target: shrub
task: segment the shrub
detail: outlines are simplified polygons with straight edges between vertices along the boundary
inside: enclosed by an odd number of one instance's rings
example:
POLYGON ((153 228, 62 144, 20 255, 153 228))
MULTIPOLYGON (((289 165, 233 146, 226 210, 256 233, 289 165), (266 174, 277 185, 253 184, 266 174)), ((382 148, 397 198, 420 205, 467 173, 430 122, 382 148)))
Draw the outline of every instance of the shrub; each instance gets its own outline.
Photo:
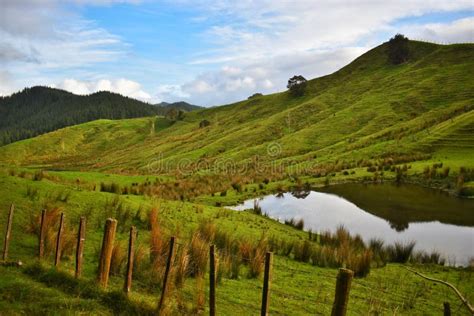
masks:
MULTIPOLYGON (((44 223, 45 236, 44 245, 44 254, 48 256, 55 254, 57 237, 59 225, 61 209, 56 207, 51 207, 46 213, 44 223)), ((75 233, 73 229, 64 222, 61 241, 61 258, 72 256, 74 250, 76 239, 75 233)), ((41 224, 41 213, 34 215, 30 215, 29 221, 26 226, 26 231, 39 237, 41 224)))
POLYGON ((353 271, 355 277, 364 277, 368 275, 370 271, 372 258, 372 253, 370 250, 366 250, 361 253, 356 255, 352 255, 349 259, 347 265, 347 267, 353 271))
POLYGON ((414 263, 429 264, 434 264, 443 265, 445 264, 445 260, 438 251, 434 251, 430 254, 424 251, 416 251, 410 258, 410 262, 414 263))
POLYGON ((402 243, 400 242, 396 242, 393 246, 391 245, 386 248, 386 250, 390 262, 402 263, 406 263, 409 259, 412 254, 413 250, 415 246, 415 242, 413 241, 411 242, 402 243))
POLYGON ((144 279, 146 272, 146 268, 148 267, 147 256, 148 254, 145 246, 141 244, 137 244, 136 248, 135 246, 134 257, 133 274, 134 278, 139 279, 144 279))
POLYGON ((33 176, 32 180, 35 181, 40 181, 44 178, 44 174, 43 170, 38 170, 40 171, 36 171, 33 176))
POLYGON ((302 218, 298 220, 293 219, 295 218, 289 218, 291 219, 284 220, 284 224, 287 225, 291 226, 297 229, 302 230, 304 229, 304 220, 302 218))
POLYGON ((266 250, 267 252, 268 245, 266 237, 263 234, 256 246, 251 249, 249 260, 249 278, 258 278, 261 274, 263 270, 266 250))
POLYGON ((166 258, 166 248, 161 229, 158 217, 158 210, 155 208, 150 211, 149 215, 150 235, 150 252, 151 272, 151 276, 153 280, 159 283, 162 277, 163 267, 165 266, 166 258))
POLYGON ((210 126, 211 122, 205 119, 203 120, 199 123, 199 128, 203 128, 209 126, 210 126))
POLYGON ((254 200, 254 205, 252 211, 254 214, 258 215, 262 215, 262 209, 259 204, 258 200, 254 200))
POLYGON ((240 193, 242 192, 242 185, 239 183, 232 183, 232 188, 236 191, 240 193))
POLYGON ((189 274, 192 276, 203 276, 206 271, 208 258, 209 248, 209 244, 201 235, 197 230, 193 235, 190 243, 188 252, 189 256, 189 274))
POLYGON ((182 247, 177 253, 175 261, 175 267, 173 271, 174 273, 175 278, 175 283, 176 287, 180 288, 184 286, 185 279, 187 275, 187 271, 189 262, 189 258, 188 251, 186 248, 182 247))
POLYGON ((113 247, 111 260, 110 267, 110 274, 113 275, 120 275, 123 269, 124 265, 126 261, 126 257, 127 255, 121 242, 116 241, 113 247))
POLYGON ((37 188, 29 186, 27 186, 26 196, 30 198, 31 200, 35 200, 39 195, 39 190, 37 188))
POLYGON ((308 262, 311 257, 312 251, 312 246, 310 241, 306 240, 304 241, 296 242, 296 244, 294 247, 294 259, 300 261, 304 262, 308 262))
POLYGON ((302 217, 301 219, 300 219, 296 222, 294 227, 300 230, 303 230, 304 228, 304 221, 302 217))
POLYGON ((262 96, 264 95, 261 93, 255 93, 247 98, 250 99, 248 100, 262 96))
POLYGON ((205 220, 201 221, 197 229, 197 231, 201 238, 209 243, 213 242, 216 236, 217 229, 215 225, 212 221, 208 220, 205 220))
POLYGON ((384 247, 384 242, 382 239, 378 238, 371 238, 369 242, 369 249, 372 251, 373 257, 376 261, 377 262, 377 266, 382 265, 384 265, 387 259, 387 256, 384 247))
POLYGON ((311 253, 311 260, 313 265, 321 266, 322 267, 338 267, 339 265, 336 259, 335 252, 331 247, 327 246, 323 246, 321 247, 313 248, 313 249, 311 253))

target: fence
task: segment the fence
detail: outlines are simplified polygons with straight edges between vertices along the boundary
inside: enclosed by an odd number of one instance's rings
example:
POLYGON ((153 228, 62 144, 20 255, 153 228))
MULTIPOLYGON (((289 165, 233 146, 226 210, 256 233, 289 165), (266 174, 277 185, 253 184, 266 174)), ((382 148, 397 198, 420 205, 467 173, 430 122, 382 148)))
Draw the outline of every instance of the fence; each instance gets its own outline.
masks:
MULTIPOLYGON (((97 284, 104 289, 108 287, 108 282, 117 226, 117 220, 110 218, 106 220, 100 253, 97 277, 97 284)), ((337 276, 334 297, 331 309, 331 316, 342 316, 347 314, 351 287, 354 283, 358 287, 373 291, 362 284, 353 279, 354 274, 350 269, 340 268, 337 276)), ((157 313, 162 314, 169 296, 170 276, 173 265, 177 245, 186 246, 179 243, 174 236, 170 238, 164 273, 161 293, 157 305, 157 313)), ((262 316, 269 314, 271 291, 273 256, 273 252, 266 252, 264 262, 264 273, 261 297, 261 305, 260 312, 262 316)), ((217 314, 216 298, 217 268, 217 254, 215 245, 211 244, 209 248, 209 314, 213 316, 217 314)), ((129 232, 128 249, 126 269, 124 276, 124 282, 123 291, 127 296, 132 290, 135 244, 137 236, 137 229, 132 225, 129 232)), ((86 218, 81 216, 77 236, 75 259, 75 271, 74 275, 76 279, 81 278, 85 237, 86 218)), ((9 210, 3 248, 2 265, 14 265, 21 266, 21 262, 12 262, 8 261, 9 248, 12 232, 14 205, 12 204, 9 210)), ((60 265, 65 214, 61 213, 58 231, 56 237, 54 263, 55 268, 60 265)), ((38 260, 44 260, 46 223, 47 211, 42 209, 40 224, 38 246, 38 260)), ((443 307, 438 307, 445 315, 451 315, 451 308, 449 302, 444 302, 443 307)), ((458 293, 463 304, 473 313, 472 307, 466 299, 458 293)), ((359 297, 364 300, 368 297, 359 297)), ((359 314, 356 310, 352 312, 359 314)), ((332 281, 335 277, 330 277, 332 281)), ((320 277, 329 277, 324 275, 320 277)), ((231 256, 235 255, 225 254, 231 256)))

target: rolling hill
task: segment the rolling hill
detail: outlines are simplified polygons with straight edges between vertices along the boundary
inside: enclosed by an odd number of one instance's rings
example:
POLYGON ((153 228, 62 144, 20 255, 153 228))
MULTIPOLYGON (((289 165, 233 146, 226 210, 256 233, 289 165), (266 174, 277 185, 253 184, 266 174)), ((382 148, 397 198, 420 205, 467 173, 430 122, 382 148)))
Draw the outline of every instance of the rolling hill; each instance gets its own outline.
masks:
MULTIPOLYGON (((155 314, 162 288, 168 237, 177 237, 177 250, 168 298, 170 314, 191 315, 207 312, 207 272, 191 275, 197 266, 197 253, 201 253, 199 262, 207 265, 207 248, 213 242, 217 249, 219 279, 216 298, 219 313, 223 315, 255 315, 260 311, 262 278, 251 274, 253 265, 263 268, 264 251, 273 251, 270 310, 271 315, 331 315, 337 279, 337 268, 364 269, 367 275, 353 278, 347 315, 373 314, 430 315, 439 313, 447 301, 461 314, 465 313, 456 294, 443 286, 423 279, 406 268, 452 283, 472 302, 474 284, 469 277, 472 269, 437 265, 441 254, 416 252, 402 260, 392 256, 390 245, 378 240, 382 250, 368 249, 360 237, 351 237, 340 229, 333 239, 326 232, 303 231, 307 226, 286 225, 254 210, 234 211, 223 207, 243 200, 276 192, 304 193, 314 186, 347 181, 374 181, 380 177, 393 180, 406 168, 404 176, 426 177, 426 181, 443 181, 452 188, 459 184, 460 168, 470 168, 471 179, 464 177, 461 186, 474 180, 474 84, 471 74, 474 66, 474 44, 444 46, 411 41, 409 61, 395 66, 387 60, 387 44, 376 47, 333 74, 308 81, 304 95, 297 97, 287 91, 253 98, 234 104, 189 112, 174 118, 158 116, 122 119, 99 119, 67 127, 0 147, 0 221, 0 227, 7 227, 7 211, 13 202, 15 207, 9 260, 22 260, 24 267, 0 265, 0 309, 15 314, 47 314, 57 310, 69 314, 155 314), (118 219, 109 286, 106 290, 97 286, 98 256, 104 234, 104 223, 109 218, 118 219), (137 230, 132 292, 123 295, 123 286, 129 231, 132 224, 137 230), (76 230, 80 217, 87 219, 83 271, 80 279, 74 279, 76 230), (64 236, 70 241, 62 249, 61 265, 53 267, 54 248, 61 211, 65 215, 64 236), (42 260, 38 260, 38 233, 41 213, 50 218, 46 238, 49 249, 42 260), (178 283, 180 271, 188 271, 178 283), (448 170, 449 178, 437 177, 448 170)), ((384 206, 368 210, 400 226, 407 226, 400 217, 407 214, 395 200, 387 204, 384 191, 379 191, 377 202, 384 206)), ((420 203, 415 221, 433 220, 431 207, 420 203)), ((471 217, 455 210, 449 213, 450 223, 470 224, 471 217)), ((356 188, 349 194, 358 205, 370 197, 356 188)), ((420 196, 406 185, 408 204, 420 196)))
POLYGON ((196 105, 191 104, 183 101, 178 101, 180 102, 167 103, 169 102, 161 102, 157 104, 155 104, 155 106, 163 108, 167 110, 172 109, 181 110, 187 112, 203 109, 203 107, 196 105))
POLYGON ((390 159, 395 163, 410 162, 438 157, 451 162, 453 167, 472 166, 474 162, 466 157, 474 157, 474 82, 471 77, 474 66, 474 44, 439 45, 423 42, 409 41, 411 56, 409 61, 400 65, 392 65, 387 59, 387 43, 374 48, 335 73, 309 81, 303 97, 294 97, 288 91, 242 101, 234 104, 186 113, 185 118, 172 123, 165 118, 143 118, 123 120, 100 120, 66 128, 0 148, 1 163, 8 164, 46 166, 55 168, 104 170, 131 173, 151 173, 164 172, 153 167, 157 160, 174 172, 186 164, 186 172, 194 172, 225 163, 244 169, 249 175, 257 171, 256 160, 263 166, 278 163, 285 167, 283 173, 290 168, 300 168, 298 173, 311 174, 366 166, 381 159, 390 159), (211 124, 206 127, 199 127, 203 119, 211 124))
POLYGON ((164 111, 149 104, 117 94, 108 92, 99 92, 85 96, 76 95, 63 90, 37 86, 38 87, 27 88, 10 96, 0 98, 0 145, 31 137, 68 126, 99 119, 121 119, 157 115, 164 111))

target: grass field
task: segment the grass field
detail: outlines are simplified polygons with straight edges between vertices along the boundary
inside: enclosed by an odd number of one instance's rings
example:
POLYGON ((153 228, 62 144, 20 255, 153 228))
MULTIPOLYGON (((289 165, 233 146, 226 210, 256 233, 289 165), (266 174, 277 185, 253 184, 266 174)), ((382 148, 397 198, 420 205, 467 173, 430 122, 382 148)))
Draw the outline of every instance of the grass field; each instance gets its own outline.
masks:
MULTIPOLYGON (((14 176, 2 175, 0 179, 0 194, 10 197, 1 201, 2 214, 0 224, 4 228, 8 201, 16 202, 10 259, 24 261, 25 269, 1 267, 2 275, 0 279, 1 297, 0 309, 13 313, 27 313, 32 311, 49 314, 53 310, 62 313, 90 313, 109 314, 120 311, 124 313, 152 313, 159 298, 159 286, 151 287, 143 280, 135 280, 130 301, 119 295, 124 279, 119 275, 113 276, 108 291, 102 291, 95 286, 95 271, 97 267, 97 253, 101 243, 102 227, 106 217, 107 203, 115 194, 80 189, 73 184, 55 182, 45 179, 40 181, 14 176), (81 282, 73 279, 74 259, 65 256, 58 271, 52 267, 53 258, 49 256, 41 266, 36 265, 37 237, 27 231, 25 227, 30 221, 31 214, 37 214, 46 201, 59 207, 66 213, 67 225, 77 225, 79 216, 88 216, 86 239, 84 276, 81 282), (54 200, 55 193, 71 192, 66 202, 54 200), (34 196, 27 196, 27 187, 38 189, 34 196), (30 300, 32 296, 46 298, 40 301, 30 300)), ((389 264, 384 267, 372 269, 368 277, 355 280, 351 292, 349 314, 354 315, 370 313, 391 313, 415 315, 426 315, 440 313, 443 301, 459 302, 448 288, 421 279, 398 264, 389 264)), ((245 212, 235 212, 195 203, 163 200, 140 196, 122 196, 124 203, 135 211, 141 206, 146 209, 158 204, 166 235, 177 235, 180 241, 187 241, 190 233, 201 220, 211 218, 221 228, 241 238, 258 239, 263 232, 296 240, 304 240, 308 234, 264 217, 245 212)), ((329 314, 333 298, 337 269, 317 267, 308 263, 302 263, 277 254, 274 259, 271 304, 271 313, 279 315, 296 314, 329 314)), ((262 279, 247 279, 244 268, 238 280, 223 278, 218 286, 217 303, 219 312, 224 315, 255 314, 259 311, 262 279)), ((471 269, 444 267, 432 265, 411 265, 416 269, 434 277, 450 281, 471 299, 474 291, 471 269)), ((184 286, 173 291, 172 304, 183 304, 190 315, 196 307, 198 289, 195 278, 188 278, 184 286)), ((148 245, 149 233, 147 228, 139 228, 139 244, 148 245)), ((119 224, 117 240, 126 241, 127 228, 119 224)), ((460 313, 465 313, 462 307, 460 313)))
MULTIPOLYGON (((187 113, 183 120, 171 121, 163 117, 150 117, 115 121, 100 120, 69 127, 0 148, 0 227, 4 227, 10 202, 16 205, 10 253, 10 260, 23 260, 24 268, 0 267, 0 314, 149 314, 157 307, 161 284, 146 273, 134 281, 133 292, 128 299, 121 294, 123 270, 113 275, 108 290, 101 290, 94 283, 105 218, 114 217, 119 221, 117 239, 124 252, 129 226, 136 225, 139 231, 138 243, 148 251, 153 238, 148 217, 153 208, 157 209, 162 237, 176 236, 182 247, 188 244, 201 223, 209 221, 237 241, 254 243, 263 237, 284 239, 285 243, 303 243, 308 240, 308 233, 248 211, 238 212, 222 208, 252 197, 294 189, 305 189, 345 182, 405 181, 443 189, 457 195, 474 196, 474 82, 471 77, 474 60, 474 44, 442 45, 410 41, 411 59, 398 67, 387 62, 384 44, 370 51, 336 73, 309 81, 305 95, 296 98, 285 92, 254 98, 233 104, 187 113), (82 215, 87 218, 84 276, 79 282, 73 278, 74 259, 66 254, 59 269, 53 269, 51 255, 40 264, 36 263, 37 237, 32 228, 42 208, 58 209, 66 214, 66 227, 75 229, 82 215), (201 120, 209 120, 210 126, 199 128, 201 120)), ((406 265, 390 262, 382 266, 373 264, 367 277, 354 279, 349 306, 349 315, 430 315, 442 313, 443 301, 449 301, 456 315, 468 314, 450 289, 422 279, 405 269, 406 265)), ((334 295, 337 267, 324 267, 296 260, 294 252, 288 256, 277 253, 274 258, 270 313, 278 315, 329 314, 334 295)), ((222 277, 217 290, 218 313, 225 315, 251 315, 259 313, 262 277, 252 278, 246 276, 250 266, 242 265, 239 278, 222 277)), ((198 277, 187 277, 183 285, 173 289, 170 304, 170 314, 196 314, 208 308, 202 301, 202 295, 207 295, 208 283, 206 273, 204 286, 198 277)), ((472 302, 474 290, 472 267, 460 268, 410 263, 411 267, 433 277, 451 282, 472 302)), ((322 241, 309 239, 313 248, 322 249, 322 241)))

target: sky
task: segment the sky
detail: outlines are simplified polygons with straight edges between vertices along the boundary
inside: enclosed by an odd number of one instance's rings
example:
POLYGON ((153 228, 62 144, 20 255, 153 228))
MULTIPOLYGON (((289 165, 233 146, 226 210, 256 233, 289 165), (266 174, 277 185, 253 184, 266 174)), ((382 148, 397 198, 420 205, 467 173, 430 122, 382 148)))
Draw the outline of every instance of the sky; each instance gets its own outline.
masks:
POLYGON ((309 79, 334 72, 368 50, 384 42, 397 33, 401 33, 412 39, 428 41, 444 44, 474 41, 474 0, 383 0, 267 0, 254 1, 160 0, 0 0, 0 95, 7 96, 24 88, 39 85, 60 88, 78 94, 88 94, 103 90, 115 92, 151 103, 182 101, 204 106, 215 106, 239 101, 257 92, 266 94, 284 90, 288 79, 297 73, 309 79))

